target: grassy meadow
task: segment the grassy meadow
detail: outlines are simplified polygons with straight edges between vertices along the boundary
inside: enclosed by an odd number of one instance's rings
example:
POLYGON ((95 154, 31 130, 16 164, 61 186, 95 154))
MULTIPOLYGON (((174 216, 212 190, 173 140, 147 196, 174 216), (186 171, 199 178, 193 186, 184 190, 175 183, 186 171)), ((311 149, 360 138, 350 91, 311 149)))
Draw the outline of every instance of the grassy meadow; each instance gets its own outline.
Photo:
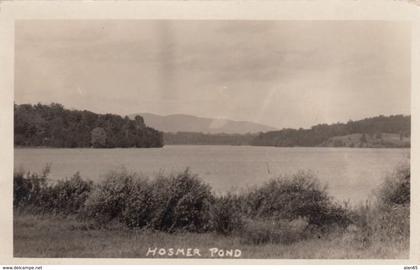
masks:
POLYGON ((269 258, 274 259, 404 259, 409 257, 409 246, 407 241, 385 243, 378 241, 366 247, 358 240, 355 232, 350 232, 339 234, 331 234, 326 237, 309 239, 289 244, 275 243, 268 243, 257 245, 243 243, 240 237, 222 235, 215 233, 191 233, 187 232, 171 233, 143 230, 132 230, 125 228, 110 228, 106 229, 90 228, 85 224, 73 219, 30 215, 16 215, 14 222, 14 257, 71 258, 189 258, 185 256, 146 256, 149 247, 170 248, 179 248, 188 247, 199 248, 201 256, 195 256, 190 258, 230 258, 232 257, 211 257, 210 248, 241 249, 241 258, 265 259, 269 258))
POLYGON ((410 169, 408 165, 402 165, 384 179, 382 186, 375 193, 375 197, 369 202, 356 206, 340 202, 328 195, 328 191, 313 174, 305 172, 280 176, 254 189, 236 194, 226 194, 216 195, 208 185, 197 176, 187 170, 173 175, 162 175, 149 179, 124 170, 109 172, 103 181, 97 184, 84 180, 78 173, 69 179, 51 181, 48 177, 48 168, 40 174, 25 172, 16 172, 14 178, 14 257, 29 257, 128 258, 175 258, 231 258, 234 250, 240 250, 240 258, 325 259, 401 259, 409 257, 410 169), (184 253, 170 254, 169 249, 189 249, 199 249, 199 255, 189 256, 184 253), (164 249, 162 255, 147 252, 149 248, 164 249), (211 253, 213 248, 224 251, 211 253))

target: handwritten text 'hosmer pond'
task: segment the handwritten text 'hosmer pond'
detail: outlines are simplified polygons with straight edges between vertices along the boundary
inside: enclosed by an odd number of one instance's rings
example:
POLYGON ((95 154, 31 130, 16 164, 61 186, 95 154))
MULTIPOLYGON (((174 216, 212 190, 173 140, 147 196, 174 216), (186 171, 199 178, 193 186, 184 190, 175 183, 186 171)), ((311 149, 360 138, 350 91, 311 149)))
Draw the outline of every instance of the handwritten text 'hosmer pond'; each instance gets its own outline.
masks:
POLYGON ((159 248, 155 247, 151 248, 149 247, 146 253, 146 257, 208 257, 231 258, 237 258, 241 257, 242 252, 238 249, 226 249, 212 248, 204 250, 201 250, 197 248, 159 248))

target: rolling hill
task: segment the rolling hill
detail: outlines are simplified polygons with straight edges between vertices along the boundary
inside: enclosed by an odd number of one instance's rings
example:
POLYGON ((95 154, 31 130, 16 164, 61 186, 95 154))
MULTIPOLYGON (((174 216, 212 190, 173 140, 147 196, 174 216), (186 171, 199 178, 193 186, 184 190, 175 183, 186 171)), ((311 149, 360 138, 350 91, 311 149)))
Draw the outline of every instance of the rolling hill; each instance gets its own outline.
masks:
POLYGON ((176 114, 164 116, 148 113, 140 113, 129 115, 132 120, 137 114, 143 117, 147 125, 164 132, 194 132, 214 134, 218 133, 235 134, 240 134, 264 132, 275 130, 275 128, 268 126, 256 123, 245 121, 236 121, 225 119, 214 119, 181 114, 176 114))
POLYGON ((396 115, 384 116, 378 116, 355 121, 348 121, 347 123, 321 124, 313 126, 309 129, 284 129, 276 131, 271 131, 258 134, 252 142, 251 140, 251 145, 262 146, 270 146, 287 147, 298 146, 311 147, 315 146, 336 147, 410 147, 411 121, 411 116, 396 115))

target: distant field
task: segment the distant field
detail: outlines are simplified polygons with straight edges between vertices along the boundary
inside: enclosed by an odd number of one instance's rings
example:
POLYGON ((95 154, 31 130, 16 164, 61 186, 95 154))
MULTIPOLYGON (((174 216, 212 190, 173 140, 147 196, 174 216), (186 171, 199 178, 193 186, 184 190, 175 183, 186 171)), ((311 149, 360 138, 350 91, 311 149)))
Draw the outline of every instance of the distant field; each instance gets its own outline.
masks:
MULTIPOLYGON (((139 230, 131 230, 118 226, 113 229, 97 229, 91 228, 87 225, 70 218, 57 218, 28 215, 16 215, 14 219, 14 257, 41 257, 62 258, 66 257, 83 258, 145 258, 148 248, 200 248, 200 255, 192 258, 217 258, 217 256, 211 257, 210 248, 229 249, 241 249, 241 258, 278 259, 397 259, 408 258, 409 252, 408 242, 400 242, 374 243, 368 247, 362 247, 359 242, 353 240, 354 236, 351 232, 330 235, 326 238, 306 240, 290 244, 276 244, 250 245, 242 243, 239 237, 224 236, 213 233, 178 233, 172 234, 161 232, 155 232, 139 230)), ((166 256, 160 258, 172 258, 176 256, 166 256)), ((177 257, 189 258, 183 256, 177 257)))
POLYGON ((338 136, 332 137, 322 144, 321 146, 334 147, 361 147, 382 148, 386 148, 393 147, 397 148, 410 147, 410 137, 404 136, 399 135, 401 134, 389 133, 367 134, 356 133, 343 136, 338 136))

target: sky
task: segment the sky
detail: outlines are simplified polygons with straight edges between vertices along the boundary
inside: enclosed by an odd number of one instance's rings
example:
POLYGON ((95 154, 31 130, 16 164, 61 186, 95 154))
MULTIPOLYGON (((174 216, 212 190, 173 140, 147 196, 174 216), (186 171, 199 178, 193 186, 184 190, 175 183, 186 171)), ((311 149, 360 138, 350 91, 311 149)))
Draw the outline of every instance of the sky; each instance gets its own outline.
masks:
POLYGON ((174 114, 186 114, 205 117, 250 121, 268 125, 277 128, 306 128, 321 123, 345 122, 379 115, 410 114, 410 25, 402 22, 365 21, 241 21, 121 20, 22 20, 15 23, 15 100, 16 104, 29 103, 61 103, 67 108, 88 110, 99 113, 113 113, 123 115, 146 112, 163 115, 174 114))

